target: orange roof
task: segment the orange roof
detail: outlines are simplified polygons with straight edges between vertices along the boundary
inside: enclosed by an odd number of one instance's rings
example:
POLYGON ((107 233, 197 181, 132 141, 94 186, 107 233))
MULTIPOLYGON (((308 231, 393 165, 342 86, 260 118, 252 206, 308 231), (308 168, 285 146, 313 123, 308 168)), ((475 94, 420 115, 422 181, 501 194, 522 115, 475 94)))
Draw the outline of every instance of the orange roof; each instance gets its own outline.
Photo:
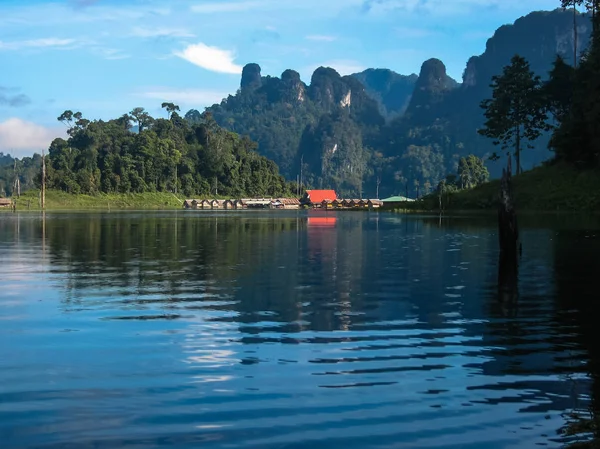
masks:
POLYGON ((328 200, 332 201, 336 199, 337 196, 334 190, 307 190, 309 200, 313 203, 320 203, 324 200, 328 200))

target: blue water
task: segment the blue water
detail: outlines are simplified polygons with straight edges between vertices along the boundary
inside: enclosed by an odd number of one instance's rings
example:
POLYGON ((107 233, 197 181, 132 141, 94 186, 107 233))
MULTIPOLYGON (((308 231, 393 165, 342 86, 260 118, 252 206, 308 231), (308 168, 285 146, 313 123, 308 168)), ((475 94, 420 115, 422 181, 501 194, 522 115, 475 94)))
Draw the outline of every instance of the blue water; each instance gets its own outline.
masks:
POLYGON ((557 432, 572 410, 587 410, 595 398, 598 353, 594 350, 589 304, 596 298, 595 279, 599 272, 600 227, 597 220, 522 220, 523 249, 517 290, 509 300, 498 293, 498 251, 494 217, 443 218, 348 212, 322 214, 290 211, 155 212, 151 213, 30 214, 0 214, 0 448, 441 448, 558 448, 563 443, 557 432))

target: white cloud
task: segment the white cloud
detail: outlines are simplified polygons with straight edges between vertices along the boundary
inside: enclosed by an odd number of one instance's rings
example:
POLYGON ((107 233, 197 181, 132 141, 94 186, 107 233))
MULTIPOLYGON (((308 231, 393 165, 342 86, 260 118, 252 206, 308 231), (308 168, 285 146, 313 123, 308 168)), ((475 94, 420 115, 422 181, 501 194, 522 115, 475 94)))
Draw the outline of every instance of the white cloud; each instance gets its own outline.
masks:
POLYGON ((21 157, 25 155, 30 155, 34 152, 39 152, 43 149, 47 149, 54 138, 65 136, 65 130, 60 128, 49 128, 17 118, 11 118, 3 122, 0 122, 0 151, 16 156, 21 157))
POLYGON ((0 41, 0 50, 19 50, 27 48, 73 48, 78 42, 74 39, 45 38, 37 39, 7 42, 0 41))
POLYGON ((158 100, 161 102, 173 102, 182 105, 187 105, 193 107, 199 107, 212 105, 216 103, 220 103, 223 98, 227 97, 227 93, 212 90, 194 89, 177 89, 165 87, 148 88, 145 92, 134 94, 139 97, 158 100))
POLYGON ((338 39, 334 36, 324 35, 309 35, 305 37, 305 39, 315 41, 328 42, 332 42, 338 39))
POLYGON ((191 11, 196 13, 205 14, 237 12, 246 11, 255 8, 263 6, 265 2, 255 1, 249 1, 229 2, 224 1, 220 2, 196 4, 190 7, 191 11))
POLYGON ((135 27, 132 31, 130 35, 136 37, 146 38, 159 37, 195 37, 195 35, 187 30, 180 28, 161 28, 163 27, 153 28, 135 27))
POLYGON ((241 66, 234 63, 234 55, 231 51, 209 46, 202 43, 187 46, 183 51, 173 53, 177 56, 193 64, 210 71, 233 74, 241 74, 242 70, 241 66))
POLYGON ((96 47, 92 47, 92 52, 102 57, 107 60, 118 60, 127 59, 131 57, 131 55, 123 52, 122 50, 112 48, 96 47))

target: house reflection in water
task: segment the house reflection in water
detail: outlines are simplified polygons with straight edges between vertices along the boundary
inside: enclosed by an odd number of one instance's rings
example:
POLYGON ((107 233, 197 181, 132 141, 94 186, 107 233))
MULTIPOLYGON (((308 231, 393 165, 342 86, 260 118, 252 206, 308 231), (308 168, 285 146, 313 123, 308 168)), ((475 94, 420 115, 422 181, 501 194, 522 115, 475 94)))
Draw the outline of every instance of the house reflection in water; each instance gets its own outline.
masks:
POLYGON ((320 285, 325 285, 329 287, 319 292, 320 302, 319 306, 320 310, 318 316, 319 322, 315 324, 316 328, 344 330, 348 330, 351 323, 351 311, 352 307, 350 299, 351 291, 351 277, 348 272, 347 259, 344 263, 344 258, 340 253, 340 248, 344 254, 347 248, 344 243, 339 247, 338 221, 335 215, 316 214, 308 217, 307 223, 308 227, 308 254, 314 279, 321 278, 320 285))
POLYGON ((336 229, 337 218, 334 216, 309 216, 307 221, 308 229, 308 246, 309 254, 311 259, 319 259, 322 261, 332 261, 334 255, 334 251, 337 244, 336 229))

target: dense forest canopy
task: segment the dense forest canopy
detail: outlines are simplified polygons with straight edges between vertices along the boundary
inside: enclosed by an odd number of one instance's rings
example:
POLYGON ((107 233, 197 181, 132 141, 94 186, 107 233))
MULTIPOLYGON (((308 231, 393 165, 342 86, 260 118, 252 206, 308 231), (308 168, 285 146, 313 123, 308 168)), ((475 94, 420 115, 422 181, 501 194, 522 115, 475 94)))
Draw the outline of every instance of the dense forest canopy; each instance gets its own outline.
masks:
MULTIPOLYGON (((289 195, 292 188, 279 173, 277 166, 271 161, 255 152, 256 144, 246 137, 241 137, 218 126, 209 113, 203 114, 191 122, 177 115, 178 106, 166 102, 163 106, 168 112, 170 119, 154 119, 141 108, 136 108, 130 113, 109 121, 87 120, 78 112, 66 111, 57 119, 68 126, 68 139, 57 138, 51 143, 47 158, 47 187, 76 194, 162 192, 182 193, 188 196, 198 195, 245 196, 278 196, 289 195), (138 132, 132 132, 132 123, 138 124, 138 132)), ((39 186, 41 156, 36 156, 18 161, 16 175, 23 179, 23 185, 29 187, 36 181, 39 186)), ((5 177, 10 180, 16 174, 10 164, 13 159, 3 155, 2 168, 5 177)), ((4 194, 14 194, 12 187, 3 183, 4 194)))

